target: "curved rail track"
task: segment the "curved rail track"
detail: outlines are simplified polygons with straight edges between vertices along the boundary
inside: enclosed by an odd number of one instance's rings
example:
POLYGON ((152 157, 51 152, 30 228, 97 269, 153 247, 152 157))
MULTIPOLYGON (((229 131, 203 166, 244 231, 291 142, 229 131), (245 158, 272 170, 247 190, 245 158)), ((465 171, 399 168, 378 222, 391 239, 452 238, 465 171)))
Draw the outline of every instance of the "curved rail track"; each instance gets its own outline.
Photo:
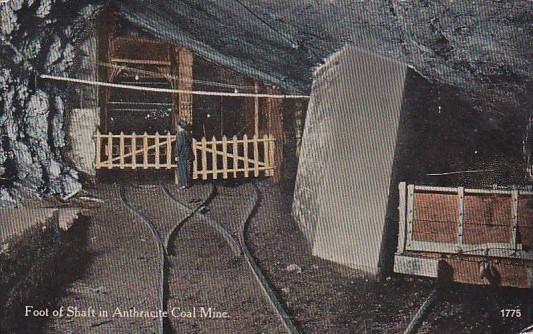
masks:
MULTIPOLYGON (((292 334, 299 332, 284 308, 251 254, 246 241, 246 232, 249 222, 254 216, 261 199, 261 194, 257 185, 253 183, 253 194, 244 209, 244 214, 238 223, 237 238, 220 222, 208 212, 209 205, 218 195, 217 187, 211 183, 208 196, 195 205, 183 202, 171 189, 170 185, 157 185, 173 202, 181 211, 185 213, 185 217, 173 223, 171 229, 164 235, 150 218, 137 208, 133 204, 127 193, 126 185, 122 184, 120 188, 120 199, 128 210, 144 224, 148 226, 158 247, 159 268, 160 280, 158 298, 160 310, 167 312, 169 296, 169 272, 170 264, 169 257, 172 253, 172 243, 187 220, 196 217, 207 224, 219 234, 230 248, 236 257, 243 257, 250 269, 256 282, 260 287, 273 310, 287 332, 292 334)), ((172 327, 167 318, 159 317, 159 334, 172 334, 172 327)))

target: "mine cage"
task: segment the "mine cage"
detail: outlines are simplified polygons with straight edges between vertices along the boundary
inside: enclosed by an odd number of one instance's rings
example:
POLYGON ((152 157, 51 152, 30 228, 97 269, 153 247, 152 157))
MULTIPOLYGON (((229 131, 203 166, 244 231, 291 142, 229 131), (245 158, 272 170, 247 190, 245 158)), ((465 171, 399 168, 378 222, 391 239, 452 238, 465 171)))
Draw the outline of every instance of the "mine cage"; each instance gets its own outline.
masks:
POLYGON ((194 53, 187 48, 154 38, 139 32, 132 33, 130 28, 121 30, 120 19, 108 12, 102 19, 98 34, 98 76, 103 82, 116 85, 116 87, 104 86, 98 88, 100 118, 100 125, 95 137, 95 166, 97 170, 124 169, 171 169, 175 167, 173 148, 179 121, 186 121, 193 138, 194 163, 193 168, 193 178, 209 179, 265 176, 280 180, 282 164, 287 154, 284 150, 287 137, 294 138, 294 105, 284 99, 268 97, 282 94, 283 90, 248 77, 219 65, 194 53), (143 90, 125 89, 119 85, 126 85, 147 89, 143 90), (191 94, 200 90, 207 94, 191 94), (175 94, 168 91, 180 91, 175 94))

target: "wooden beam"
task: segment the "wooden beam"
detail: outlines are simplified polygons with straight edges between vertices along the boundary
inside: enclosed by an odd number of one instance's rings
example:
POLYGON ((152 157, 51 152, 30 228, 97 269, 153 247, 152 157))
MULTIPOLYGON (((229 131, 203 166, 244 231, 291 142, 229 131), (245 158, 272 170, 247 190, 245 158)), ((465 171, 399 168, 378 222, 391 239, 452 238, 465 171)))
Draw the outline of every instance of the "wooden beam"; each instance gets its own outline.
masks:
POLYGON ((111 58, 110 61, 112 63, 122 63, 129 64, 146 65, 167 66, 171 66, 171 62, 167 61, 153 60, 131 59, 115 58, 111 58))
MULTIPOLYGON (((192 91, 193 87, 193 53, 189 50, 185 48, 180 48, 178 51, 178 73, 179 77, 178 84, 178 90, 187 91, 192 91)), ((192 124, 193 119, 192 110, 193 98, 191 93, 179 93, 178 100, 178 111, 179 119, 185 121, 189 124, 192 124)))
MULTIPOLYGON (((283 117, 282 109, 283 107, 282 100, 270 98, 266 98, 267 127, 267 132, 275 138, 276 142, 274 156, 273 160, 275 169, 273 181, 278 184, 282 178, 282 172, 284 157, 284 144, 283 117)), ((280 93, 280 89, 268 86, 267 89, 267 95, 275 95, 280 93)))
MULTIPOLYGON (((254 136, 259 137, 259 99, 256 95, 254 98, 254 136)), ((258 82, 255 82, 255 91, 254 89, 255 94, 258 94, 259 92, 259 86, 258 82)))

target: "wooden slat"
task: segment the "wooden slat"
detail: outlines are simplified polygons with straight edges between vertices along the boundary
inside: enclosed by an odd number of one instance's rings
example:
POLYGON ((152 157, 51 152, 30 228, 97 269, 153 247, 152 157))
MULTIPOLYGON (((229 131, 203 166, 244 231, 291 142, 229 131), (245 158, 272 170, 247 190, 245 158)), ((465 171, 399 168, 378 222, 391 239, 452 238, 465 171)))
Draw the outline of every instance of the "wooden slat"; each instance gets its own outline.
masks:
POLYGON ((243 147, 244 165, 244 177, 249 177, 249 170, 248 151, 248 138, 246 134, 243 137, 243 147))
POLYGON ((457 196, 458 202, 458 211, 459 213, 458 218, 457 239, 458 249, 460 250, 462 249, 464 233, 464 189, 463 187, 459 187, 457 196))
POLYGON ((136 136, 135 132, 133 132, 131 138, 132 155, 131 157, 132 165, 132 169, 136 169, 136 155, 137 157, 136 150, 136 136))
POLYGON ((217 179, 218 175, 217 153, 217 149, 216 138, 214 137, 213 136, 211 145, 212 151, 212 167, 213 179, 217 179))
POLYGON ((99 169, 101 166, 101 135, 99 129, 96 134, 96 144, 95 148, 96 150, 96 160, 95 165, 96 169, 99 169))
POLYGON ((256 135, 254 135, 253 140, 253 149, 254 169, 254 176, 257 177, 259 176, 259 163, 258 165, 259 159, 259 153, 258 144, 257 139, 258 141, 258 136, 256 135))
MULTIPOLYGON (((270 167, 269 156, 269 146, 268 137, 269 136, 265 135, 263 137, 263 147, 264 161, 265 165, 267 168, 270 167)), ((265 176, 269 176, 270 174, 270 170, 266 169, 265 174, 265 176)))
POLYGON ((270 166, 274 168, 271 171, 270 176, 274 176, 276 172, 278 172, 275 167, 275 145, 275 140, 273 136, 271 135, 269 135, 269 147, 270 153, 269 158, 270 166))
POLYGON ((413 239, 413 230, 414 208, 414 185, 408 185, 407 188, 407 217, 406 222, 407 226, 406 231, 407 229, 406 238, 406 247, 410 246, 413 239))
POLYGON ((155 143, 154 142, 155 148, 155 167, 156 169, 160 169, 160 145, 159 141, 160 137, 158 132, 157 131, 154 139, 155 143))
POLYGON ((405 247, 406 225, 406 214, 407 210, 406 205, 407 202, 406 197, 406 182, 400 182, 399 185, 399 208, 398 206, 399 212, 399 233, 397 249, 397 253, 400 254, 404 253, 405 247))
POLYGON ((119 166, 120 169, 124 169, 124 160, 125 148, 125 144, 124 140, 125 140, 123 132, 121 132, 121 135, 119 139, 119 155, 120 159, 119 166))
POLYGON ((512 193, 512 199, 511 220, 511 232, 510 230, 511 238, 510 242, 511 246, 511 249, 516 250, 517 246, 517 240, 518 218, 518 210, 519 194, 518 190, 514 189, 512 193))
POLYGON ((198 145, 196 139, 193 138, 192 141, 192 149, 194 157, 193 164, 193 179, 197 179, 198 177, 198 164, 197 159, 198 161, 197 150, 198 149, 197 147, 198 145))
POLYGON ((116 58, 112 58, 109 60, 113 63, 137 64, 142 65, 154 65, 165 66, 169 66, 172 64, 168 61, 151 60, 131 59, 116 58))
POLYGON ((107 151, 108 157, 107 155, 108 161, 108 169, 112 169, 113 165, 112 159, 113 151, 112 153, 113 137, 111 136, 111 132, 109 132, 108 137, 107 151))
POLYGON ((202 137, 201 144, 202 162, 202 179, 207 179, 207 153, 205 149, 207 144, 205 137, 202 137))
POLYGON ((237 137, 235 136, 233 136, 232 145, 233 143, 233 175, 235 179, 237 177, 238 163, 238 158, 237 160, 238 152, 238 148, 237 137))
POLYGON ((148 137, 146 132, 145 131, 143 138, 143 168, 146 169, 148 168, 148 137))
POLYGON ((227 159, 228 161, 227 149, 228 141, 227 143, 227 138, 228 137, 224 136, 222 138, 222 149, 223 157, 222 155, 223 173, 223 179, 227 179, 228 177, 228 166, 227 159))
MULTIPOLYGON (((254 98, 254 136, 259 136, 259 99, 256 95, 254 98)), ((255 83, 255 91, 254 89, 255 94, 258 94, 259 92, 259 85, 257 81, 255 83)))
POLYGON ((166 168, 169 169, 171 168, 172 162, 172 137, 170 133, 171 132, 167 132, 166 137, 166 168))

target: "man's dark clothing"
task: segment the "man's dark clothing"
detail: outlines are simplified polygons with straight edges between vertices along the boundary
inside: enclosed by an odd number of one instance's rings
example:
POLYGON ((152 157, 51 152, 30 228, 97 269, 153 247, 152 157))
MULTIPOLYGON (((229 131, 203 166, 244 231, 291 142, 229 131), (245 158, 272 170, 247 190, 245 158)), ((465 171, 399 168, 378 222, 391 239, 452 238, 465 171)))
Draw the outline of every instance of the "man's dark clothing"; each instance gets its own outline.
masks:
POLYGON ((189 187, 190 183, 191 172, 192 162, 194 158, 194 154, 192 150, 192 139, 188 132, 184 129, 180 129, 176 135, 175 151, 176 155, 177 163, 178 181, 180 187, 189 187))

